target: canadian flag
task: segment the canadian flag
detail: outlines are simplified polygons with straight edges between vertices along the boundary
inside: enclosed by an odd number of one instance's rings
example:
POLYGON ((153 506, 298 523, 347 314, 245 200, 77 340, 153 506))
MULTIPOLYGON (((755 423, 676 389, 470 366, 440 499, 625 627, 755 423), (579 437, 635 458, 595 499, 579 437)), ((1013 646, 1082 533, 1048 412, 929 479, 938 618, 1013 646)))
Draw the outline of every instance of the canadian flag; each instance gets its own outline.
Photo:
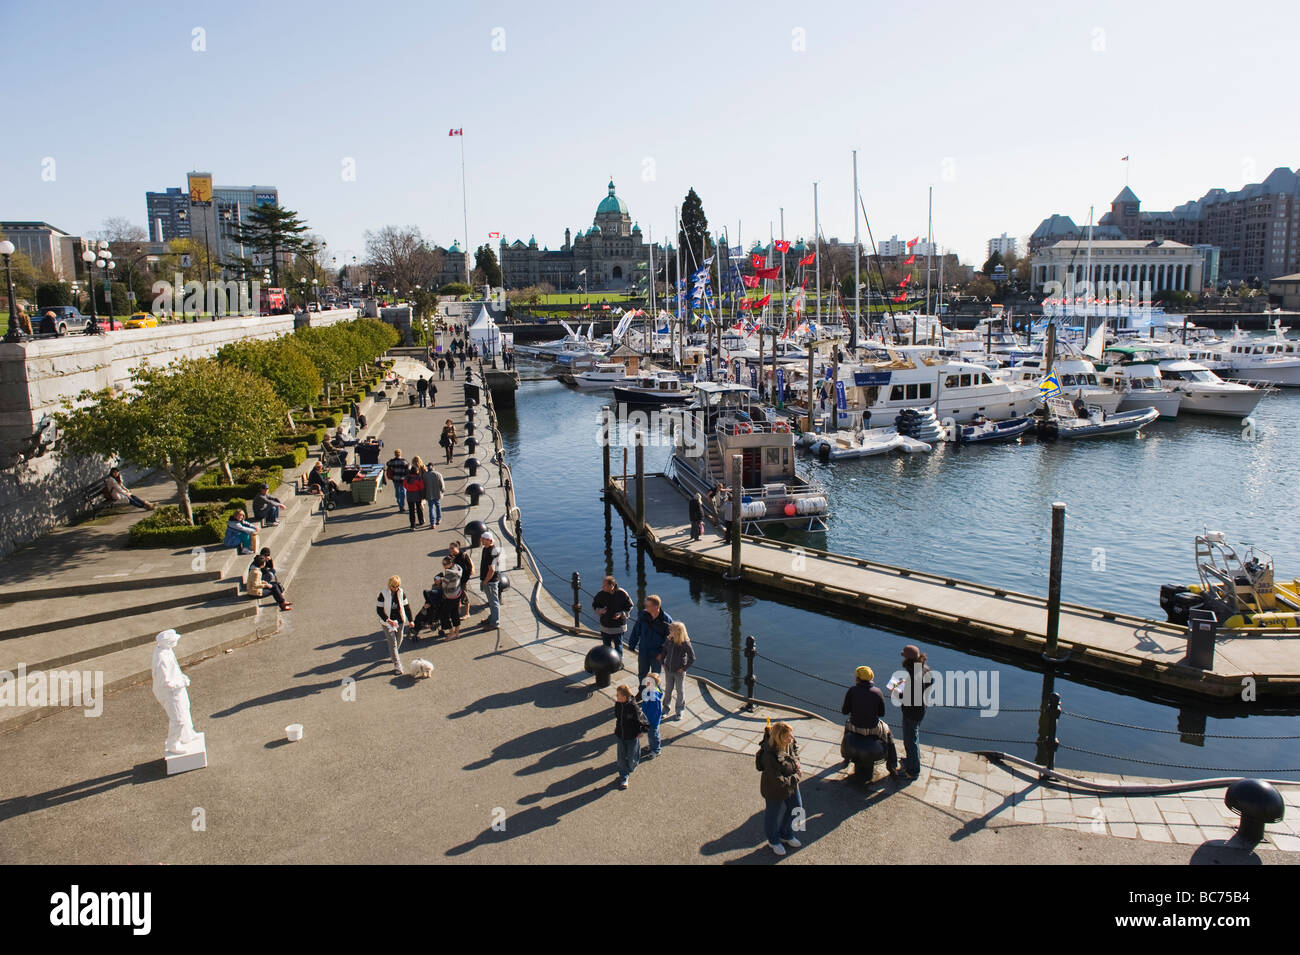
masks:
POLYGON ((489 238, 501 238, 501 232, 491 232, 488 234, 489 238))
POLYGON ((463 136, 463 128, 453 128, 449 130, 449 136, 463 136))
POLYGON ((581 310, 587 310, 590 308, 590 304, 586 304, 582 305, 581 310))

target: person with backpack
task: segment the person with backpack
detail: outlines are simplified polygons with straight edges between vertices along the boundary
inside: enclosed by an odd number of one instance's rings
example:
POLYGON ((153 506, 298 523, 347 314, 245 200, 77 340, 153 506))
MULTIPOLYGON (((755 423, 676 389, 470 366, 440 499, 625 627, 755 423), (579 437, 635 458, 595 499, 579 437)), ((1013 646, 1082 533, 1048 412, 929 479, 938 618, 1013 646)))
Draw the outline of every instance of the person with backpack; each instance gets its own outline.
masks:
POLYGON ((803 814, 799 784, 801 776, 798 749, 791 725, 782 721, 770 726, 765 732, 756 757, 756 769, 761 772, 760 792, 766 803, 764 821, 767 843, 777 856, 786 856, 786 847, 799 848, 801 844, 794 834, 795 813, 803 814))
POLYGON ((424 474, 425 468, 420 458, 417 456, 412 459, 411 465, 403 481, 403 485, 406 495, 411 530, 415 530, 417 526, 423 526, 425 522, 424 514, 425 482, 424 474))
POLYGON ((648 722, 645 715, 633 697, 633 692, 627 684, 620 684, 616 690, 616 701, 614 707, 615 729, 617 752, 617 767, 619 775, 618 789, 625 790, 629 788, 630 778, 640 759, 640 736, 648 731, 648 722))
POLYGON ((442 560, 442 573, 438 575, 435 582, 442 592, 442 599, 440 605, 440 624, 449 639, 454 639, 460 636, 461 611, 460 606, 464 591, 461 569, 449 555, 442 560))
POLYGON ((602 642, 605 647, 613 647, 621 656, 623 636, 626 632, 630 612, 635 608, 628 592, 617 585, 616 579, 613 575, 604 577, 601 589, 593 598, 592 607, 599 617, 602 642))

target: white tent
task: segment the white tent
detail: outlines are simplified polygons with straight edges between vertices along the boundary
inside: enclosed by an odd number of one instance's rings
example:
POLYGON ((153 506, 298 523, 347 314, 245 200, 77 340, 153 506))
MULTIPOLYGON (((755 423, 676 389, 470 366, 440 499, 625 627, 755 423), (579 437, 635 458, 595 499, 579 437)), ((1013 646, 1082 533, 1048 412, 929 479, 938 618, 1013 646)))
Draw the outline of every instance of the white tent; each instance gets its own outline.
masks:
POLYGON ((502 354, 503 346, 510 347, 512 336, 501 332, 491 316, 485 305, 480 305, 474 319, 468 329, 471 342, 479 348, 481 354, 485 356, 498 355, 502 354))

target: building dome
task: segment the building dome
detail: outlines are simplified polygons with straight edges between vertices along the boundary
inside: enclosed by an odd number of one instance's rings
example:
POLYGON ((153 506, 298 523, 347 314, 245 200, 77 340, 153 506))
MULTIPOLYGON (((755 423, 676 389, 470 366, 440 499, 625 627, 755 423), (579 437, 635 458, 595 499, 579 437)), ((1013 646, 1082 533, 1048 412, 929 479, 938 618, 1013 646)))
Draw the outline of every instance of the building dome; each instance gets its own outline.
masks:
POLYGON ((462 252, 458 240, 454 240, 451 246, 448 250, 448 254, 461 254, 462 252))
POLYGON ((632 230, 633 233, 639 233, 642 231, 639 226, 639 224, 634 224, 632 230))
POLYGON ((612 178, 608 185, 608 194, 599 204, 596 211, 597 216, 608 214, 627 215, 628 211, 624 202, 615 195, 615 186, 612 178))

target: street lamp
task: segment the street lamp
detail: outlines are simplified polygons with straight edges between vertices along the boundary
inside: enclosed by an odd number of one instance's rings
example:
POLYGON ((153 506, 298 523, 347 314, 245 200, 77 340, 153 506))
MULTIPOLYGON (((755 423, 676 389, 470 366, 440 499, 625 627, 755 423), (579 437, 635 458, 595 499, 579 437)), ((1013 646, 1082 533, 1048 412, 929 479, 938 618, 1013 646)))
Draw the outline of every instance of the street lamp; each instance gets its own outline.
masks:
POLYGON ((95 297, 95 287, 93 271, 97 256, 92 246, 88 242, 81 257, 86 266, 87 278, 87 288, 90 299, 91 318, 89 328, 93 330, 92 333, 98 333, 98 324, 95 297))
MULTIPOLYGON (((109 243, 105 240, 100 240, 98 244, 98 257, 95 264, 103 270, 108 318, 111 327, 113 311, 111 292, 111 283, 110 272, 116 268, 116 263, 113 259, 113 254, 109 248, 109 243)), ((91 333, 96 335, 100 330, 97 322, 92 322, 91 333)))
POLYGON ((10 259, 16 248, 11 241, 6 240, 0 243, 0 256, 3 256, 5 266, 9 313, 9 325, 4 341, 14 343, 22 340, 22 333, 18 327, 16 314, 15 293, 11 272, 10 259))

